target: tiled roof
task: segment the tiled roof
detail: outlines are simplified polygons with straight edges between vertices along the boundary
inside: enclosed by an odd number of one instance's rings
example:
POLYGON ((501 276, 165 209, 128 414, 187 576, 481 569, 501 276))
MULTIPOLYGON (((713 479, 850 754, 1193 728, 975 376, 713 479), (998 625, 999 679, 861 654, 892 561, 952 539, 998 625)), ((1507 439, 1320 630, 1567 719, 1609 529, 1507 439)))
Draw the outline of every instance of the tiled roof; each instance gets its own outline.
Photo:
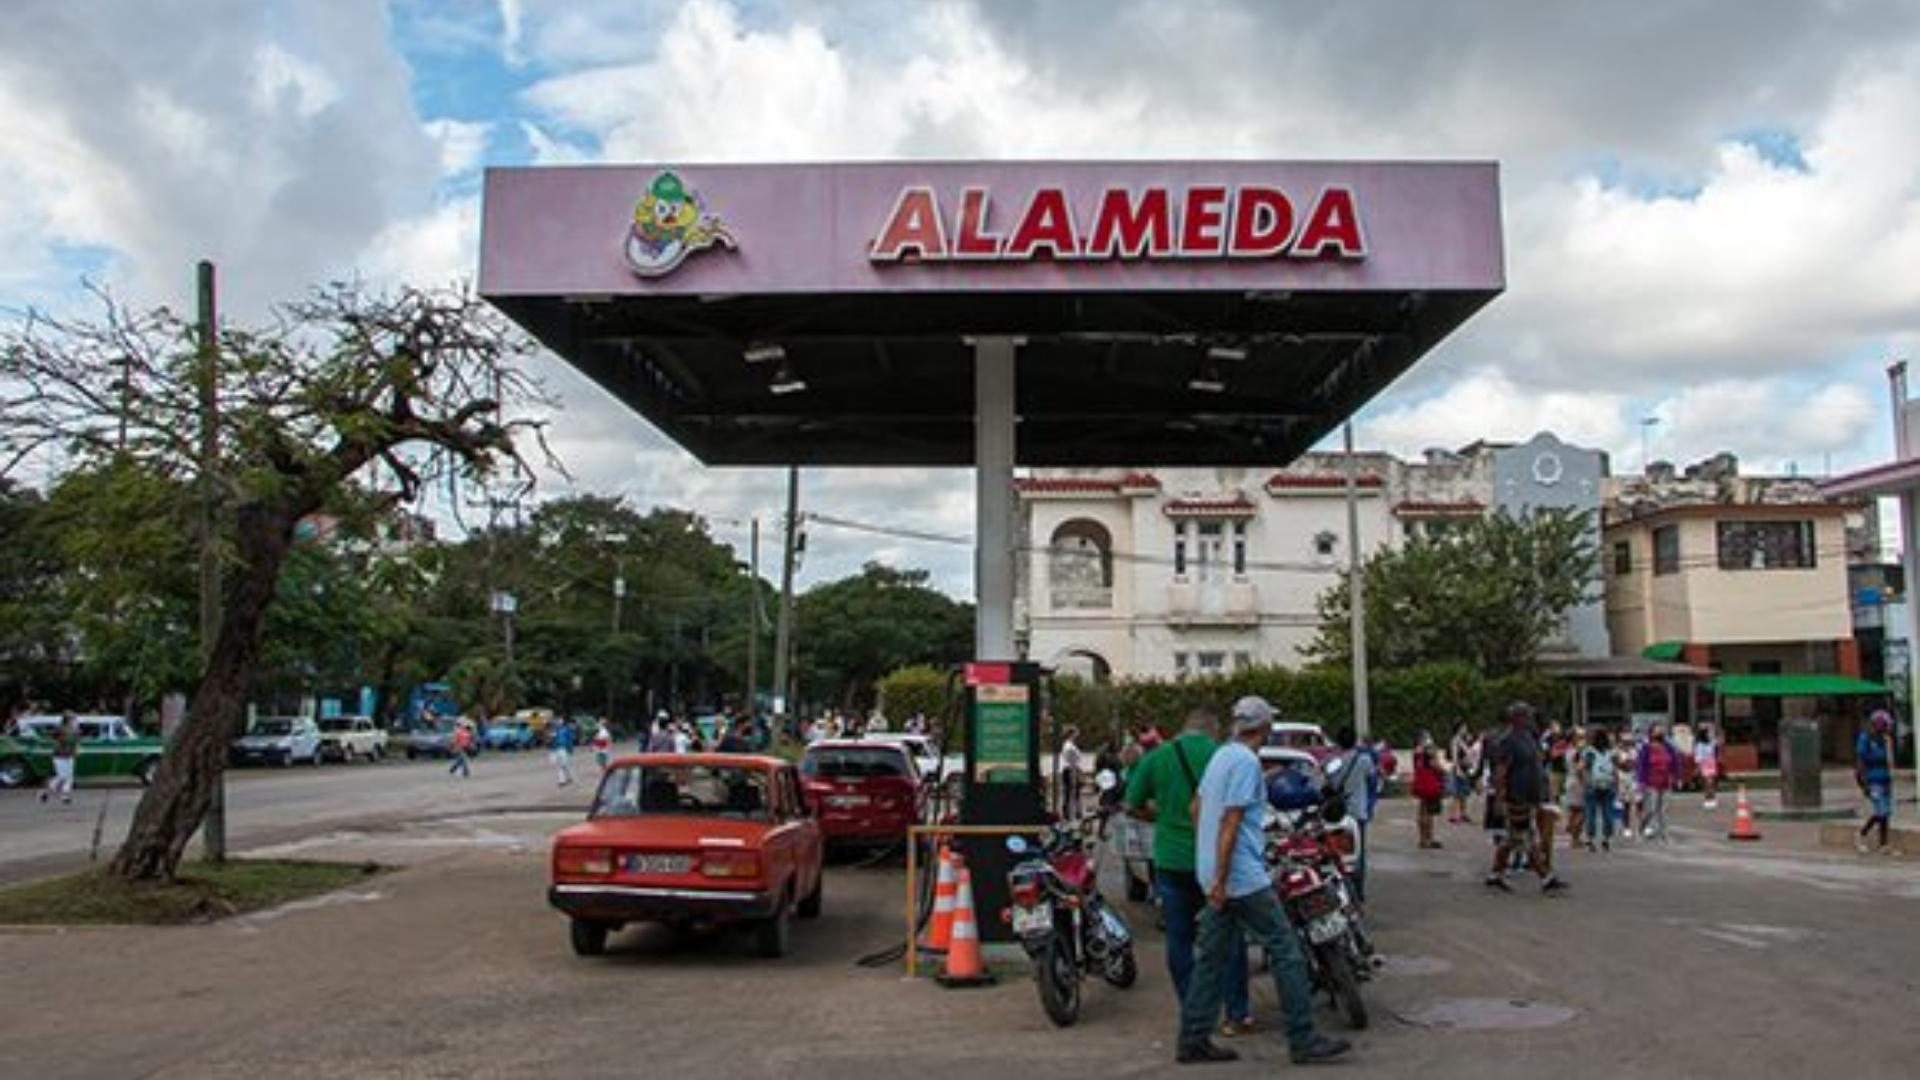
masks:
POLYGON ((1474 500, 1466 500, 1457 502, 1435 502, 1413 501, 1403 502, 1393 507, 1393 513, 1398 516, 1430 517, 1435 516, 1476 516, 1487 510, 1484 504, 1474 500))
POLYGON ((1160 485, 1158 479, 1150 473, 1136 472, 1117 477, 1079 476, 1033 476, 1017 478, 1015 484, 1016 490, 1026 493, 1103 494, 1144 488, 1157 490, 1160 485))
POLYGON ((1255 512, 1252 503, 1242 494, 1237 492, 1231 495, 1208 498, 1191 498, 1173 499, 1164 504, 1163 509, 1168 516, 1250 516, 1255 512))
MULTIPOLYGON (((1270 490, 1279 489, 1340 489, 1346 486, 1346 476, 1337 474, 1297 474, 1284 472, 1275 474, 1268 479, 1265 486, 1270 490)), ((1356 486, 1364 488, 1380 488, 1383 484, 1382 476, 1371 473, 1362 473, 1355 478, 1356 486)))

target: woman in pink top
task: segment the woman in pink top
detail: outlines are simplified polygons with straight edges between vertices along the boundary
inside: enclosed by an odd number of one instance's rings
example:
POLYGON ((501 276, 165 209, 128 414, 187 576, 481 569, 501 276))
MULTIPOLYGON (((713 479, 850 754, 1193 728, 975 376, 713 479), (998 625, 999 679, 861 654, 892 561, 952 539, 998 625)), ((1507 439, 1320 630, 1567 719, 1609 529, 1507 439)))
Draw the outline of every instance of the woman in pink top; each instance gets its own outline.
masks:
POLYGON ((1709 725, 1702 725, 1694 743, 1693 756, 1704 790, 1703 808, 1713 809, 1717 806, 1718 753, 1719 748, 1713 728, 1709 725))

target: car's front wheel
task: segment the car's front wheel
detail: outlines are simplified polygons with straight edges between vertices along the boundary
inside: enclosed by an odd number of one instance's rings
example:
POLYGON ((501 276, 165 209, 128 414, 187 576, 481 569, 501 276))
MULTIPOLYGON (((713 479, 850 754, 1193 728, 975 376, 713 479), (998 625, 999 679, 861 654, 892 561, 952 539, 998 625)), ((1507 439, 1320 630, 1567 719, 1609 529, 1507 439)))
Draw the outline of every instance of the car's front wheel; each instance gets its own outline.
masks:
POLYGON ((786 956, 790 949, 792 906, 790 892, 784 893, 774 914, 760 923, 755 930, 755 953, 762 958, 776 959, 786 956))
POLYGON ((571 946, 576 955, 584 957, 600 956, 604 953, 610 929, 607 923, 576 918, 571 920, 570 931, 571 946))
POLYGON ((797 909, 797 915, 803 919, 811 919, 819 917, 822 911, 824 890, 825 873, 824 866, 819 874, 814 888, 809 895, 801 900, 797 909))

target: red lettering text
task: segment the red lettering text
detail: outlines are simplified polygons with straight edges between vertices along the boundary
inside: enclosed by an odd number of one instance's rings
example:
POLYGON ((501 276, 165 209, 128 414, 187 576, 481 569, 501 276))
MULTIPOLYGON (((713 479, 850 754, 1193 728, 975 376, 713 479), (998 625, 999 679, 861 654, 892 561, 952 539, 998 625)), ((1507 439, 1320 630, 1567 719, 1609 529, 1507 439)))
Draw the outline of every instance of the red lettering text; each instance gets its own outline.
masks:
POLYGON ((1244 187, 1237 192, 1228 255, 1238 258, 1270 257, 1283 252, 1292 238, 1295 222, 1292 204, 1282 191, 1264 187, 1244 187))
POLYGON ((1137 258, 1146 253, 1157 257, 1171 255, 1173 227, 1169 196, 1165 188, 1150 188, 1140 194, 1136 202, 1125 189, 1107 189, 1103 194, 1089 232, 1085 253, 1089 258, 1106 258, 1116 254, 1124 258, 1137 258))
POLYGON ((1041 188, 1036 191, 1024 214, 1008 240, 1004 253, 1006 259, 1030 259, 1042 248, 1048 249, 1053 258, 1077 258, 1079 248, 1072 219, 1064 192, 1058 188, 1041 188))
POLYGON ((1186 195, 1181 234, 1180 254, 1187 257, 1223 254, 1226 236, 1223 228, 1228 192, 1224 187, 1208 185, 1189 188, 1186 195))
POLYGON ((1291 254, 1299 258, 1314 258, 1328 251, 1341 258, 1363 258, 1366 253, 1353 194, 1350 189, 1338 186, 1325 188, 1312 208, 1291 254))
POLYGON ((986 188, 971 187, 963 189, 951 253, 955 259, 994 259, 998 254, 1001 238, 986 231, 986 222, 990 195, 986 188))
POLYGON ((870 258, 875 261, 898 261, 912 254, 924 260, 944 260, 947 256, 947 247, 936 198, 932 190, 926 187, 910 187, 902 191, 887 222, 873 248, 870 258))

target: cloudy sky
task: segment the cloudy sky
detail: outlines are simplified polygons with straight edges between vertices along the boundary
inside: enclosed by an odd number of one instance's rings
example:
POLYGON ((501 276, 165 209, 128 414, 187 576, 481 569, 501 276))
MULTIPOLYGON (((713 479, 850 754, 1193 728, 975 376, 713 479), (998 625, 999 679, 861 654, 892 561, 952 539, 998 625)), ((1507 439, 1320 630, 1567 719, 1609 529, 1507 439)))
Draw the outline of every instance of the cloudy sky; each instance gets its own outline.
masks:
MULTIPOLYGON (((1616 469, 1637 469, 1646 418, 1653 456, 1685 461, 1730 448, 1754 469, 1846 470, 1888 454, 1883 366, 1913 351, 1920 316, 1920 3, 1798 0, 1666 0, 1658 4, 1543 4, 1526 0, 1370 2, 753 0, 177 0, 8 0, 0 82, 0 307, 74 305, 82 277, 109 282, 134 301, 184 302, 196 257, 221 263, 228 311, 240 319, 338 273, 433 284, 472 277, 476 268, 479 169, 488 164, 988 157, 1472 158, 1501 162, 1509 261, 1509 291, 1359 416, 1360 441, 1402 452, 1552 431, 1613 452, 1616 469)), ((747 515, 777 516, 784 478, 777 470, 706 470, 561 364, 535 361, 566 408, 557 443, 573 479, 549 485, 699 509, 731 540, 747 515)), ((969 532, 973 502, 967 473, 810 471, 804 501, 822 512, 949 533, 969 532)), ((869 558, 931 567, 949 590, 970 588, 966 550, 814 529, 805 578, 839 576, 869 558)))

